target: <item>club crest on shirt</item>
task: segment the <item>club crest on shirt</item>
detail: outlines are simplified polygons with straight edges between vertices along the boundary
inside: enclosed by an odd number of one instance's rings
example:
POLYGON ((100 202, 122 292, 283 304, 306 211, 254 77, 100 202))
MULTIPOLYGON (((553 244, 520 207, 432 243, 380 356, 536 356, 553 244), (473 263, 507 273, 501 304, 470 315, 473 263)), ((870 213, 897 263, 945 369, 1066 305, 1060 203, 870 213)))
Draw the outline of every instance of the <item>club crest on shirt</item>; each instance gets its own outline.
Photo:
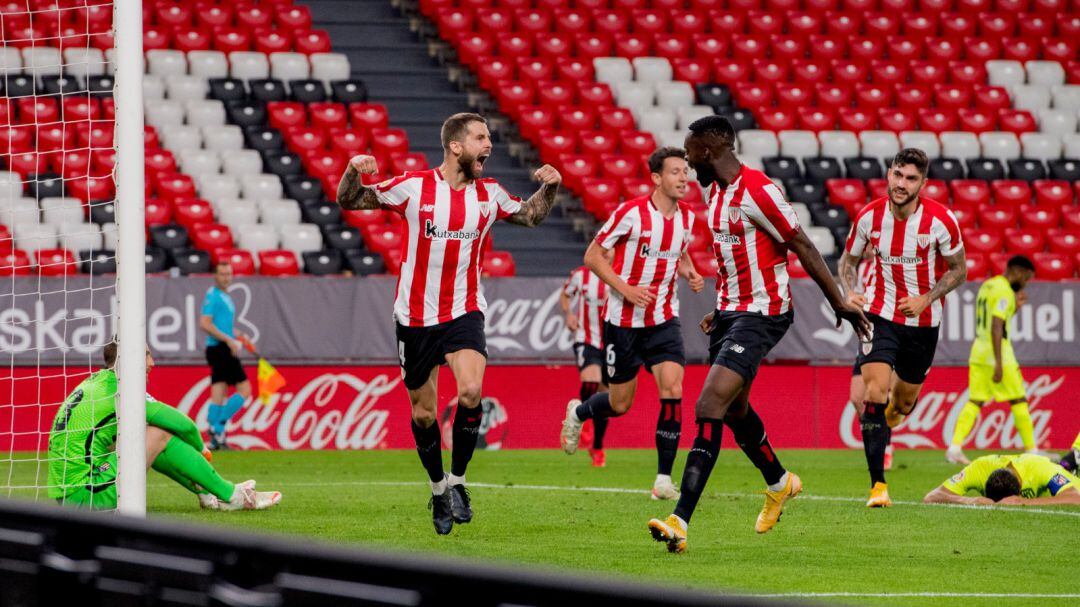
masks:
POLYGON ((861 342, 861 350, 864 356, 869 355, 873 348, 873 341, 861 342))
POLYGON ((870 237, 875 240, 880 238, 881 234, 880 231, 873 231, 870 233, 870 237))
POLYGON ((743 213, 739 207, 730 207, 728 213, 729 223, 740 223, 743 219, 743 213))
POLYGON ((931 239, 931 234, 918 234, 916 240, 918 248, 926 248, 930 245, 931 239))
POLYGON ((483 201, 479 203, 480 212, 483 217, 488 217, 491 212, 491 205, 490 201, 483 201))

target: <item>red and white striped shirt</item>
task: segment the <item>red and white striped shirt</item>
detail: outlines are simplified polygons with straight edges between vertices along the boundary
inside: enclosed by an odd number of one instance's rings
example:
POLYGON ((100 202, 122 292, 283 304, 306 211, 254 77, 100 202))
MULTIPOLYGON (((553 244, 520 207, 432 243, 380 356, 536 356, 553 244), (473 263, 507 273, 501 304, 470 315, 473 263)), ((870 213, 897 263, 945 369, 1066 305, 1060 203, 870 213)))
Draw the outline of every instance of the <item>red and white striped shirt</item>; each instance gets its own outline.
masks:
POLYGON ((713 248, 718 262, 717 310, 754 312, 766 315, 780 315, 791 309, 786 243, 796 236, 800 229, 796 214, 779 189, 763 172, 742 165, 738 177, 725 188, 713 187, 709 202, 709 222, 714 240, 713 248))
POLYGON ((607 304, 605 320, 619 327, 637 328, 658 325, 678 316, 679 308, 676 286, 679 258, 686 251, 691 239, 694 217, 689 205, 679 200, 676 212, 670 217, 665 217, 652 202, 650 195, 623 202, 615 211, 598 233, 595 240, 603 249, 614 250, 613 269, 629 285, 655 288, 656 299, 646 307, 638 307, 628 302, 613 288, 607 290, 607 304))
POLYGON ((602 349, 602 334, 601 325, 602 315, 608 289, 606 284, 601 280, 586 267, 582 266, 573 271, 563 287, 563 293, 570 298, 571 309, 576 309, 576 314, 578 321, 578 327, 575 333, 574 343, 581 343, 602 349))
POLYGON ((511 195, 492 179, 479 179, 460 190, 454 190, 437 169, 408 172, 374 186, 379 201, 383 206, 400 214, 405 218, 406 233, 402 242, 402 262, 394 307, 395 320, 402 325, 414 327, 435 325, 450 321, 469 312, 486 310, 486 302, 479 288, 481 246, 495 221, 518 212, 522 206, 520 199, 511 195))
POLYGON ((845 248, 846 254, 858 257, 862 255, 866 246, 872 247, 873 256, 869 261, 875 268, 869 283, 865 285, 866 311, 899 324, 922 327, 935 327, 940 324, 942 315, 942 301, 934 300, 918 318, 907 318, 899 309, 899 300, 922 295, 932 290, 945 267, 944 257, 954 255, 964 248, 957 219, 945 206, 931 199, 920 197, 918 209, 904 221, 898 221, 891 211, 891 204, 887 196, 869 203, 856 217, 845 248))

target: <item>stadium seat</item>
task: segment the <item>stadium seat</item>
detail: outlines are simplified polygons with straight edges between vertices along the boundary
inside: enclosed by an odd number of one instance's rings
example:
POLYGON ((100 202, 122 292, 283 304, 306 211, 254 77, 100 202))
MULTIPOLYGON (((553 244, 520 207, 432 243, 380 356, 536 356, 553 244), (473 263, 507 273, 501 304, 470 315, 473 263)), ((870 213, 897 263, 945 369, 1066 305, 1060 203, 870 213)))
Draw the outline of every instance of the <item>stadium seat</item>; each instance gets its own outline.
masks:
POLYGON ((970 230, 963 234, 963 238, 965 242, 965 246, 974 252, 988 255, 1002 251, 1004 243, 1004 234, 999 230, 991 230, 983 228, 970 230))
POLYGON ((1076 275, 1076 269, 1074 265, 1075 254, 1071 255, 1057 252, 1036 252, 1032 255, 1035 268, 1035 277, 1041 280, 1056 281, 1071 279, 1076 275))
POLYGON ((1005 248, 1007 252, 1014 254, 1019 254, 1031 256, 1035 253, 1043 250, 1045 246, 1045 234, 1040 230, 1028 228, 1009 228, 1004 231, 1005 239, 1005 248))
POLYGON ((1047 243, 1049 251, 1057 253, 1063 253, 1075 257, 1076 254, 1080 253, 1080 235, 1068 228, 1064 228, 1054 227, 1047 230, 1047 243))
POLYGON ((1000 231, 1010 227, 1015 227, 1018 223, 1019 211, 1018 207, 1002 205, 996 205, 985 203, 979 206, 979 224, 984 228, 1000 231))
POLYGON ((1057 227, 1060 223, 1060 213, 1058 207, 1053 205, 1041 206, 1028 204, 1020 207, 1019 215, 1021 227, 1043 230, 1047 230, 1057 227))
POLYGON ((516 267, 512 256, 509 252, 501 251, 488 251, 483 256, 481 267, 481 272, 484 277, 513 277, 516 273, 516 267))
POLYGON ((61 276, 72 275, 78 273, 78 264, 72 252, 66 249, 60 248, 42 248, 35 251, 35 263, 41 276, 61 276))
POLYGON ((1030 203, 1032 199, 1032 192, 1027 182, 1016 180, 998 180, 991 183, 995 204, 1001 206, 1009 206, 1018 207, 1022 205, 1030 203))
POLYGON ((294 276, 299 274, 300 270, 296 255, 292 250, 264 250, 258 252, 259 266, 259 274, 270 276, 294 276))
POLYGON ((363 276, 382 274, 386 272, 386 268, 382 256, 377 253, 367 253, 355 251, 345 254, 345 267, 356 275, 363 276))
POLYGON ((209 223, 201 223, 189 229, 193 246, 206 251, 211 251, 222 248, 233 248, 234 244, 232 234, 228 226, 223 224, 209 223))
POLYGON ((256 266, 255 261, 250 251, 240 249, 224 248, 219 248, 211 252, 211 258, 214 263, 227 262, 231 265, 234 274, 240 276, 254 275, 256 272, 256 266))
POLYGON ((989 271, 989 262, 985 253, 971 252, 966 254, 965 259, 968 272, 968 280, 978 280, 986 278, 989 271))
POLYGON ((344 267, 344 259, 341 251, 334 249, 328 249, 317 251, 309 251, 302 254, 304 273, 319 276, 323 276, 340 274, 344 267))

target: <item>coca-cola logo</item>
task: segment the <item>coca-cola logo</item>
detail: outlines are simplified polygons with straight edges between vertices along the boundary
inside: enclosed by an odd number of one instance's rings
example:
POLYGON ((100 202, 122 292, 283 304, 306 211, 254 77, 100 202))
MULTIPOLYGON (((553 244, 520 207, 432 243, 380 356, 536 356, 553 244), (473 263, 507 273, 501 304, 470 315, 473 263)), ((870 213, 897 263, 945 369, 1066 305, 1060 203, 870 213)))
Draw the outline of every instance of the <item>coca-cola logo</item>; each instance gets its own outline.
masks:
MULTIPOLYGON (((276 394, 264 405, 256 401, 248 405, 227 425, 228 446, 244 449, 322 449, 351 450, 383 448, 388 431, 387 424, 390 412, 378 405, 381 398, 395 389, 402 379, 386 374, 379 374, 365 381, 349 373, 325 373, 315 377, 294 391, 283 391, 276 394)), ((196 421, 200 428, 208 428, 207 420, 210 379, 206 376, 187 391, 178 404, 178 409, 196 421)))
MULTIPOLYGON (((922 393, 914 410, 900 425, 893 429, 892 443, 909 448, 941 448, 950 445, 958 416, 968 400, 968 390, 952 392, 928 390, 922 393)), ((1008 408, 985 406, 968 439, 967 446, 976 449, 1021 449, 1023 444, 1013 424, 1013 418, 1008 408)), ((1026 391, 1037 445, 1043 445, 1049 438, 1053 411, 1038 408, 1041 401, 1059 389, 1065 381, 1064 375, 1054 379, 1045 373, 1036 377, 1027 385, 1026 391)), ((845 445, 852 448, 862 448, 858 417, 853 406, 845 408, 840 420, 840 436, 845 445)))
POLYGON ((563 351, 569 350, 573 342, 573 335, 565 330, 565 321, 557 306, 562 289, 557 289, 543 299, 494 299, 489 302, 486 312, 486 325, 485 329, 487 344, 490 348, 506 351, 538 352, 554 350, 563 351))

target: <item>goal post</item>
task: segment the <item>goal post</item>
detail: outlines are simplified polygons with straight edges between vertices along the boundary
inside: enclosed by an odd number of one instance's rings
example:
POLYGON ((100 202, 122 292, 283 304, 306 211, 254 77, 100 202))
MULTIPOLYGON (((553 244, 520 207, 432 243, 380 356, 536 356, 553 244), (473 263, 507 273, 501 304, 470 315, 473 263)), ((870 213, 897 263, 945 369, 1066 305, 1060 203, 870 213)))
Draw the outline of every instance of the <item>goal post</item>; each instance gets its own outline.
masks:
POLYGON ((114 30, 116 54, 116 76, 114 92, 116 106, 115 139, 117 154, 116 180, 117 184, 116 210, 118 231, 116 292, 117 296, 117 330, 119 342, 117 363, 118 385, 117 406, 118 510, 124 515, 144 516, 146 508, 146 425, 145 418, 146 398, 145 209, 142 76, 144 72, 142 8, 142 0, 114 0, 114 30))

